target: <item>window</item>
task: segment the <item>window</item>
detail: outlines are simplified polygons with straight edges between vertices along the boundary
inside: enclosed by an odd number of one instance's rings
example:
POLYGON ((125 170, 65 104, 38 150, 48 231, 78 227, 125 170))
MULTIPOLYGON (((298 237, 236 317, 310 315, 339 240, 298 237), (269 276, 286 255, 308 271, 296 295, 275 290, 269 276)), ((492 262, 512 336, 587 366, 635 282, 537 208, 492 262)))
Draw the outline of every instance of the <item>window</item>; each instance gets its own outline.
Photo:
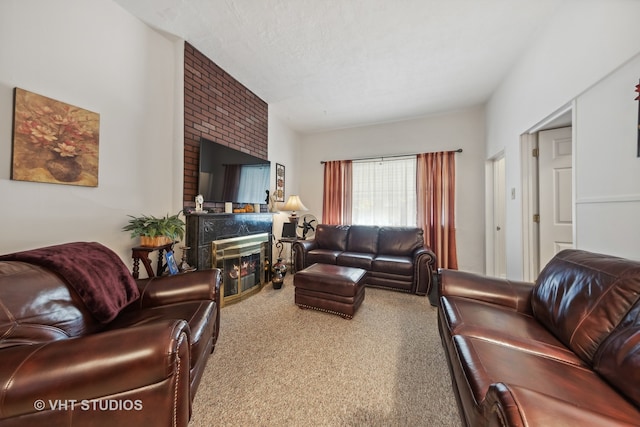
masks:
POLYGON ((352 224, 365 225, 394 226, 416 226, 416 156, 408 156, 399 158, 371 161, 354 161, 352 166, 353 170, 352 203, 352 224))

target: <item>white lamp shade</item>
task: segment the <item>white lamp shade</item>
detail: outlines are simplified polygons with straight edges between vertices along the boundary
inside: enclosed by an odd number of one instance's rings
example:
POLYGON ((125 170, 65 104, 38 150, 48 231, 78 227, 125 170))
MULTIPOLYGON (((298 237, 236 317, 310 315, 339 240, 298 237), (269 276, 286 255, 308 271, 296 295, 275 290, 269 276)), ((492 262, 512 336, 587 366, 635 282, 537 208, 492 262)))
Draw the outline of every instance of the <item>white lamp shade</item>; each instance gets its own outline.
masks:
POLYGON ((298 195, 290 195, 286 203, 282 207, 280 210, 285 211, 306 211, 308 210, 301 201, 298 195))

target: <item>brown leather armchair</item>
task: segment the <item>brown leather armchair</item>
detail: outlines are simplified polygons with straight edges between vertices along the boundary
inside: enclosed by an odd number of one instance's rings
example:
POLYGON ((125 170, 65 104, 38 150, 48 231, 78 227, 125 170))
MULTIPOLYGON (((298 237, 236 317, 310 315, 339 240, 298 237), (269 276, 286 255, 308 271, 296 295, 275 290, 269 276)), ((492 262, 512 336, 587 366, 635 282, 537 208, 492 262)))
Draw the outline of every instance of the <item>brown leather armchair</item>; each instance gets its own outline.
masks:
MULTIPOLYGON (((7 260, 21 258, 12 255, 0 257, 0 420, 0 426, 87 426, 139 425, 144 426, 187 426, 190 416, 191 406, 209 354, 213 351, 219 331, 220 272, 216 269, 134 281, 130 300, 109 320, 100 320, 81 295, 60 272, 31 262, 7 260)), ((97 262, 93 269, 107 271, 114 266, 97 262)))

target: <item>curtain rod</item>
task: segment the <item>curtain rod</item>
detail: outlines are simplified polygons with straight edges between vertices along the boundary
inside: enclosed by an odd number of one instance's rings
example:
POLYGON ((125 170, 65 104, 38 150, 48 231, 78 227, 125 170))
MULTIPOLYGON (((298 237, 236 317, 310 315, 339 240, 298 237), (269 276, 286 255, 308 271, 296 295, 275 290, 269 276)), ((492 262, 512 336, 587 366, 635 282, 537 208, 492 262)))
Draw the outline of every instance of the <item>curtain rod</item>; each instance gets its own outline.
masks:
MULTIPOLYGON (((362 158, 351 159, 349 160, 353 161, 372 160, 379 159, 383 161, 386 159, 397 158, 399 157, 414 156, 420 153, 415 153, 413 154, 405 154, 395 155, 385 156, 381 156, 362 158)), ((460 148, 458 149, 449 151, 449 152, 462 153, 464 149, 460 148)), ((324 164, 328 161, 321 161, 320 164, 324 164)))

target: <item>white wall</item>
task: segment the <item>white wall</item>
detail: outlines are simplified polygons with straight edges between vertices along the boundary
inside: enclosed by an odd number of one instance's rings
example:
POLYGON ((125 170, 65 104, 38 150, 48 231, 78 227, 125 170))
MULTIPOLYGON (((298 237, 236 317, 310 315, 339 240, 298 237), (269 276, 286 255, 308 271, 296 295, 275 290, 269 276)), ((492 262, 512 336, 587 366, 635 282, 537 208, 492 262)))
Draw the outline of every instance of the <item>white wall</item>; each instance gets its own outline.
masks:
MULTIPOLYGON (((285 166, 285 202, 289 196, 300 192, 300 183, 298 178, 301 174, 299 160, 299 156, 301 135, 287 126, 285 121, 279 117, 270 110, 268 118, 268 157, 271 162, 271 181, 270 194, 274 195, 275 189, 275 167, 277 162, 285 166)), ((273 233, 276 238, 281 236, 282 226, 283 222, 289 222, 288 213, 275 213, 273 217, 273 233)), ((283 257, 289 257, 289 246, 282 253, 283 257)), ((274 246, 273 250, 274 258, 278 256, 278 250, 274 246)))
MULTIPOLYGON (((640 28, 637 24, 637 18, 640 14, 640 2, 629 0, 571 0, 564 3, 552 21, 544 30, 495 92, 487 106, 487 159, 502 151, 506 152, 506 189, 518 189, 515 200, 507 199, 507 277, 517 279, 523 277, 521 218, 522 213, 519 136, 561 107, 587 91, 600 80, 639 52, 640 28)), ((604 120, 609 104, 593 105, 592 126, 614 133, 621 123, 604 120)), ((608 174, 610 168, 617 167, 624 157, 616 156, 608 167, 603 169, 585 168, 583 164, 578 164, 575 171, 578 185, 587 174, 600 177, 608 174)), ((592 130, 580 116, 574 125, 577 135, 576 146, 579 157, 583 144, 594 144, 592 139, 582 139, 592 130)), ((577 217, 578 246, 586 234, 598 235, 603 226, 577 217)), ((606 246, 588 244, 592 250, 600 247, 604 250, 623 243, 616 238, 606 246)), ((622 161, 623 173, 631 173, 629 162, 622 161)), ((632 91, 635 84, 633 78, 629 83, 632 91)))
POLYGON ((378 156, 454 150, 462 147, 464 152, 456 155, 456 220, 459 269, 484 273, 484 161, 485 145, 484 108, 478 107, 472 109, 405 121, 305 135, 303 141, 300 162, 300 196, 310 212, 320 220, 322 215, 323 169, 320 161, 349 159, 378 156))
POLYGON ((637 244, 640 239, 640 160, 637 156, 638 144, 638 131, 637 127, 639 102, 634 100, 635 94, 634 90, 640 76, 640 55, 577 98, 576 119, 578 126, 576 150, 576 217, 577 227, 576 246, 583 249, 611 254, 640 260, 640 249, 637 244))
POLYGON ((178 108, 181 101, 177 80, 182 81, 178 66, 182 64, 176 44, 152 30, 109 0, 57 0, 5 0, 0 3, 0 206, 0 254, 70 241, 98 241, 115 250, 128 262, 133 241, 120 228, 126 224, 128 214, 137 215, 142 213, 158 215, 177 212, 181 207, 182 175, 182 132, 175 129, 178 108), (13 95, 14 86, 100 113, 99 184, 94 188, 10 180, 13 95))

